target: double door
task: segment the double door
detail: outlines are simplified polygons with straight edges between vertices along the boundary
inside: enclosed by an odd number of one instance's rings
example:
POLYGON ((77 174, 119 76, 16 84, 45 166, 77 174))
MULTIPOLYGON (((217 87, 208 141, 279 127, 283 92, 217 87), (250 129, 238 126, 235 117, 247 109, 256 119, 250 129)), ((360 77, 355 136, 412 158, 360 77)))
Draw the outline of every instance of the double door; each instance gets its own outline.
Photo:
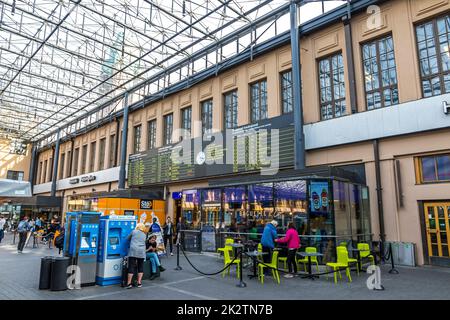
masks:
POLYGON ((425 203, 424 207, 426 230, 428 253, 432 264, 438 259, 450 259, 450 240, 449 236, 450 232, 450 202, 446 202, 444 203, 425 203))

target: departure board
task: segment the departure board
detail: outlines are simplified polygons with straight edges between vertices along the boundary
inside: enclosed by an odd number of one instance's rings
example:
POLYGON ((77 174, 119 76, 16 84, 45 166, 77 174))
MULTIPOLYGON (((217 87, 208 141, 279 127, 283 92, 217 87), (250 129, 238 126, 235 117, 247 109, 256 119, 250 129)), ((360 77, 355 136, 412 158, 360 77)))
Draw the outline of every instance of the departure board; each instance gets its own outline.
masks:
POLYGON ((199 138, 184 142, 146 151, 138 154, 130 155, 128 171, 128 184, 132 187, 149 185, 224 175, 236 174, 256 171, 273 166, 281 168, 292 167, 294 163, 294 129, 292 113, 278 117, 261 121, 257 123, 244 126, 225 132, 212 134, 203 141, 199 138))

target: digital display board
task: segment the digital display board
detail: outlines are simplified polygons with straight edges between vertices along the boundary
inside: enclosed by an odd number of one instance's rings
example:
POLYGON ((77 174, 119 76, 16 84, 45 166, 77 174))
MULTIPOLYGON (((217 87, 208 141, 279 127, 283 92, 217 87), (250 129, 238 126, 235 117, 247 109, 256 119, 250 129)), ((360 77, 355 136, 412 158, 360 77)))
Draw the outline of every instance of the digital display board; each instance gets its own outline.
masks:
POLYGON ((274 118, 263 120, 254 124, 245 125, 232 130, 228 130, 213 134, 203 141, 199 138, 189 140, 179 144, 174 144, 155 149, 148 150, 134 155, 130 155, 128 171, 128 184, 132 187, 150 185, 174 181, 183 181, 216 176, 237 174, 247 172, 259 171, 263 168, 267 169, 271 167, 278 168, 292 167, 294 163, 294 126, 292 113, 274 118), (178 155, 175 160, 173 154, 178 155))

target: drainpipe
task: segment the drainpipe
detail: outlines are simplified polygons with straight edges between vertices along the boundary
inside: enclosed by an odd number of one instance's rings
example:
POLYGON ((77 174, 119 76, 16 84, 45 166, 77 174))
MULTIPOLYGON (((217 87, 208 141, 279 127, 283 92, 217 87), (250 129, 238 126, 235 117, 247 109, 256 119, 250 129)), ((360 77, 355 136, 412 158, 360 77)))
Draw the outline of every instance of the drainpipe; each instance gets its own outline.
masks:
POLYGON ((53 164, 52 184, 51 187, 51 196, 54 197, 56 196, 56 186, 58 171, 59 158, 60 142, 60 132, 59 129, 57 135, 56 146, 54 151, 53 164))
POLYGON ((298 12, 299 8, 296 0, 291 0, 290 7, 290 29, 291 49, 292 59, 293 93, 294 120, 295 136, 294 150, 295 156, 295 169, 300 170, 305 168, 305 145, 303 127, 302 96, 301 72, 300 49, 299 18, 298 12))
POLYGON ((375 163, 376 183, 377 199, 378 211, 380 230, 380 240, 383 244, 386 240, 385 235, 384 214, 383 207, 382 187, 381 176, 380 162, 379 151, 379 143, 378 139, 373 140, 374 155, 375 163))
POLYGON ((32 144, 31 159, 30 167, 29 171, 29 175, 28 179, 31 185, 31 194, 33 194, 33 190, 35 182, 36 168, 37 150, 37 146, 34 144, 32 144))
POLYGON ((129 113, 128 98, 128 92, 126 92, 124 98, 124 107, 123 124, 123 128, 121 146, 121 158, 119 176, 119 180, 118 189, 125 189, 126 169, 127 142, 128 124, 129 113))

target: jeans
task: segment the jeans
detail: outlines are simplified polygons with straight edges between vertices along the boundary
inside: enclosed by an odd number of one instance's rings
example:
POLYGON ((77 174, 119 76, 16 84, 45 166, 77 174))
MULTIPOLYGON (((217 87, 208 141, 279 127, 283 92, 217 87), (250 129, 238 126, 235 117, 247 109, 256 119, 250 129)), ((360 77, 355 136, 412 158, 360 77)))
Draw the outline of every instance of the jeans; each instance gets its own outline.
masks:
POLYGON ((22 252, 26 241, 27 236, 27 232, 21 232, 20 231, 19 236, 18 251, 22 252))
POLYGON ((164 238, 164 245, 166 249, 167 252, 167 241, 169 242, 170 248, 170 253, 174 252, 173 251, 173 240, 172 235, 165 235, 164 238))
POLYGON ((0 229, 0 244, 1 242, 4 237, 4 230, 2 229, 0 229))
POLYGON ((150 260, 152 269, 152 273, 156 273, 156 268, 160 266, 161 265, 159 259, 158 255, 154 252, 147 252, 146 257, 150 260))
POLYGON ((292 273, 292 270, 294 270, 294 273, 297 273, 297 269, 296 256, 297 249, 289 249, 288 252, 287 258, 287 262, 289 273, 292 273))

